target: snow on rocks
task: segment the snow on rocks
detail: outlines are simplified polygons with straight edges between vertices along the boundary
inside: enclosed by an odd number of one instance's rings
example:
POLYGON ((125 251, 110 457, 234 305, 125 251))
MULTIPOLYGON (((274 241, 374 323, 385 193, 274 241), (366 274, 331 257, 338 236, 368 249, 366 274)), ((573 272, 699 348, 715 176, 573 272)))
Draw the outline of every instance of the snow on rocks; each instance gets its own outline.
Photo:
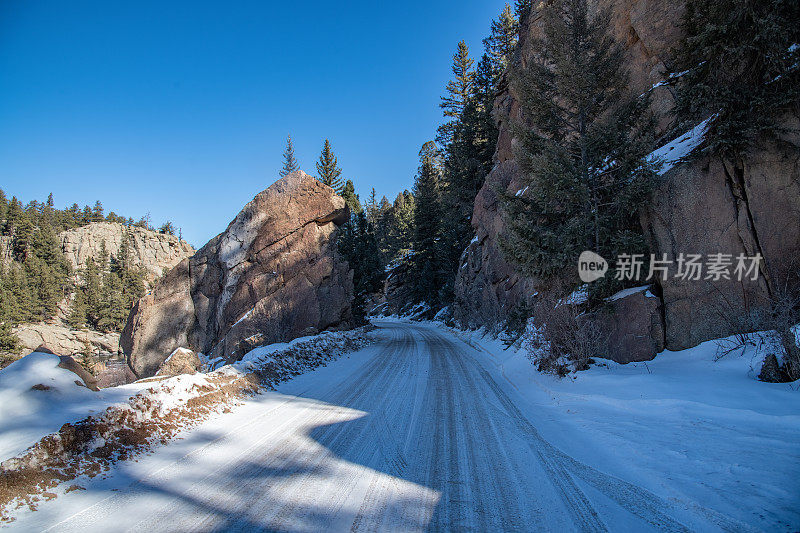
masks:
POLYGON ((684 159, 700 146, 704 139, 710 123, 716 117, 712 116, 702 122, 687 132, 681 135, 672 141, 652 152, 646 159, 652 163, 661 165, 658 171, 658 175, 663 175, 684 159))

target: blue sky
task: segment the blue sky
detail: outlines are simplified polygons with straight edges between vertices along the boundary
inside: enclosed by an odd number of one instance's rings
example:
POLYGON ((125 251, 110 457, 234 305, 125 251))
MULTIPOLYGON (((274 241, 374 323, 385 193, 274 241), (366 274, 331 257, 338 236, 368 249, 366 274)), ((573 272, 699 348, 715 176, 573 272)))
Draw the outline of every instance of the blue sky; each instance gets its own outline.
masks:
POLYGON ((102 201, 106 209, 137 218, 149 211, 155 224, 171 219, 197 247, 221 231, 248 200, 276 180, 286 136, 291 131, 302 168, 312 174, 324 137, 330 138, 345 177, 353 179, 363 200, 372 186, 390 199, 413 182, 419 147, 433 136, 442 116, 437 103, 450 74, 451 57, 460 38, 467 41, 474 57, 482 51, 481 40, 506 2, 493 0, 373 2, 164 1, 1 0, 0 5, 0 189, 25 201, 44 198, 52 191, 58 207, 102 201))

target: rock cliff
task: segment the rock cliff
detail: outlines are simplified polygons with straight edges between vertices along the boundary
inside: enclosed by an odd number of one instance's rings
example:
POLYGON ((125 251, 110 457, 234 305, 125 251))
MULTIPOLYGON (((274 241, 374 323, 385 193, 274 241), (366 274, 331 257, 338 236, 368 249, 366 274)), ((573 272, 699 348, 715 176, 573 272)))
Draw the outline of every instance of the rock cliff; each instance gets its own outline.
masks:
POLYGON ((193 256, 180 262, 133 308, 120 341, 133 371, 140 377, 153 375, 169 354, 181 346, 232 362, 257 345, 288 340, 327 329, 347 327, 351 318, 352 275, 348 265, 338 254, 332 237, 337 226, 348 219, 349 211, 343 199, 311 176, 299 171, 279 180, 248 203, 223 233, 211 240, 193 256))
MULTIPOLYGON (((721 315, 737 313, 770 293, 769 279, 786 281, 790 258, 800 257, 800 177, 798 137, 785 137, 782 150, 763 149, 752 152, 746 160, 732 164, 707 159, 677 164, 662 176, 651 203, 642 209, 642 227, 650 239, 652 252, 659 256, 665 252, 672 260, 682 253, 762 254, 767 262, 760 282, 744 288, 737 283, 708 283, 668 280, 652 291, 663 300, 656 308, 664 327, 650 328, 657 316, 644 320, 641 335, 665 335, 643 344, 653 346, 649 357, 642 353, 636 358, 651 358, 660 345, 674 350, 693 346, 702 341, 732 333, 730 322, 721 315)), ((472 223, 476 236, 464 252, 455 285, 454 317, 464 325, 497 327, 519 303, 529 300, 537 289, 537 280, 522 276, 503 256, 498 244, 505 227, 495 190, 513 193, 523 187, 514 157, 511 121, 524 122, 513 90, 507 89, 496 100, 494 113, 500 129, 494 167, 475 201, 472 223)), ((681 37, 679 25, 686 3, 666 0, 597 0, 595 5, 611 9, 614 37, 625 46, 631 91, 636 95, 650 91, 653 109, 659 117, 660 134, 668 131, 673 121, 674 96, 670 87, 662 83, 670 71, 670 53, 681 37)), ((523 65, 531 57, 533 41, 541 32, 536 9, 522 24, 519 52, 523 65)), ((786 126, 796 126, 796 118, 787 118, 786 126)), ((637 334, 626 330, 626 336, 637 334)))
POLYGON ((182 260, 194 254, 195 250, 186 242, 173 235, 157 233, 143 228, 133 226, 128 229, 123 224, 104 222, 97 222, 61 232, 59 236, 63 252, 75 271, 84 266, 88 257, 98 257, 104 242, 108 253, 113 256, 118 254, 127 231, 129 230, 131 258, 134 265, 145 269, 147 282, 152 283, 182 260))

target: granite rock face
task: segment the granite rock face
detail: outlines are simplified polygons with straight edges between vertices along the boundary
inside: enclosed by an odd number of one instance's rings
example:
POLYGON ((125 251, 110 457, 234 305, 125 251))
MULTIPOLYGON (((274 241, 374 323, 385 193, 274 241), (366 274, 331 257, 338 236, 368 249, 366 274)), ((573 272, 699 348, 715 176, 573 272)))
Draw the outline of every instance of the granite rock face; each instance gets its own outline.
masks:
POLYGON ((706 157, 678 165, 664 174, 651 201, 643 211, 642 222, 650 241, 651 250, 658 257, 678 258, 680 254, 701 254, 704 258, 721 253, 730 256, 732 273, 740 254, 749 257, 759 255, 764 258, 756 280, 731 275, 731 279, 685 281, 675 278, 673 269, 666 280, 658 280, 663 293, 667 348, 673 350, 686 349, 707 340, 732 334, 732 319, 755 309, 768 307, 774 292, 783 288, 798 288, 797 272, 800 267, 800 133, 800 120, 787 118, 783 125, 795 134, 788 134, 772 145, 754 150, 741 162, 706 157))
POLYGON ((135 226, 127 227, 119 223, 95 222, 84 226, 64 231, 59 234, 62 250, 75 272, 83 267, 88 257, 98 257, 103 243, 111 256, 117 256, 127 231, 130 237, 131 264, 145 269, 147 283, 152 283, 182 260, 194 254, 195 250, 186 242, 173 235, 159 233, 135 226))
MULTIPOLYGON (((641 209, 641 222, 654 254, 674 260, 681 254, 761 254, 765 261, 758 280, 744 283, 723 280, 714 282, 677 280, 671 275, 653 291, 662 300, 658 308, 662 316, 663 335, 649 327, 650 320, 641 321, 640 338, 653 334, 652 345, 677 350, 732 333, 731 317, 768 302, 778 288, 792 282, 791 273, 797 271, 800 254, 800 142, 797 135, 799 123, 796 116, 786 116, 782 125, 793 133, 752 151, 741 162, 708 158, 678 163, 661 177, 651 201, 641 209)), ((505 226, 495 189, 513 194, 524 187, 516 162, 511 122, 525 123, 514 91, 506 88, 496 99, 494 112, 499 128, 496 163, 476 198, 472 221, 476 237, 464 252, 456 279, 454 316, 463 326, 499 327, 518 304, 529 303, 541 283, 522 274, 503 257, 499 244, 505 226)), ((672 87, 662 83, 671 72, 670 53, 682 38, 679 24, 687 3, 664 0, 594 0, 593 7, 609 9, 614 37, 624 44, 632 96, 650 92, 652 109, 658 115, 658 134, 667 134, 673 123, 674 96, 672 87)), ((536 39, 541 35, 540 18, 535 11, 522 23, 519 54, 523 65, 531 56, 536 39)), ((634 310, 622 310, 620 316, 630 315, 630 322, 620 321, 619 327, 639 323, 634 310)), ((633 333, 622 328, 618 333, 624 337, 633 333)))
POLYGON ((333 190, 300 170, 279 180, 248 203, 223 233, 211 240, 192 257, 179 263, 154 289, 134 306, 120 341, 133 371, 140 377, 153 375, 169 354, 181 346, 232 362, 257 345, 288 340, 328 329, 349 327, 351 318, 352 274, 346 261, 338 254, 333 237, 337 226, 348 220, 349 211, 344 202, 333 190))
MULTIPOLYGON (((497 328, 516 306, 527 301, 537 291, 537 280, 526 277, 504 259, 499 243, 505 225, 495 190, 501 190, 513 194, 524 188, 515 158, 511 122, 526 122, 512 88, 506 88, 496 99, 493 113, 500 128, 494 165, 475 201, 472 222, 476 237, 463 253, 455 287, 454 317, 461 324, 472 327, 480 325, 497 328)), ((670 88, 664 85, 656 87, 669 73, 669 53, 681 37, 678 25, 684 11, 684 3, 665 0, 596 0, 592 7, 608 9, 611 15, 612 33, 617 41, 623 43, 632 94, 638 94, 650 91, 653 109, 659 117, 659 127, 664 131, 670 124, 674 98, 670 88)), ((542 35, 539 17, 535 11, 523 21, 520 36, 520 59, 524 66, 533 54, 536 40, 542 35)))

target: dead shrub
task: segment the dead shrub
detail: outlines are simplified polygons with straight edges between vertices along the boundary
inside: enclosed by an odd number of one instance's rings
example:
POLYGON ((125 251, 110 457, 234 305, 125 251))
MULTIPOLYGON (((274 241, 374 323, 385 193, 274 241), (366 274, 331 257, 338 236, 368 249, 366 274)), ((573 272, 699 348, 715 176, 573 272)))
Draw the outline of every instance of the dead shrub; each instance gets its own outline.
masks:
POLYGON ((562 283, 555 283, 550 289, 539 294, 533 306, 534 321, 532 331, 528 334, 527 346, 531 352, 531 357, 538 370, 564 377, 570 372, 588 369, 593 357, 598 356, 608 341, 609 333, 602 324, 591 315, 587 313, 586 304, 579 301, 570 301, 562 283))

